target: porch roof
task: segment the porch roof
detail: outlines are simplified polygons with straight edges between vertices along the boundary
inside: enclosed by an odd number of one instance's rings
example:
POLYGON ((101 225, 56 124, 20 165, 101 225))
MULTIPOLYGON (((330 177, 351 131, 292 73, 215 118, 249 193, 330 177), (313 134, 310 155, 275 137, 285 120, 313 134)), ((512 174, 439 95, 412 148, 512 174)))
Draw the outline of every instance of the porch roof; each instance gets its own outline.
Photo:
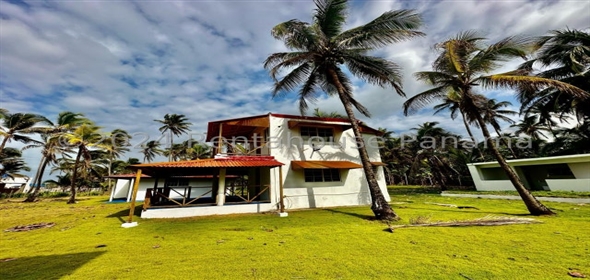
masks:
POLYGON ((251 167, 276 167, 284 165, 284 164, 278 161, 272 156, 230 156, 223 158, 206 159, 172 162, 163 162, 140 164, 129 166, 134 169, 151 168, 228 168, 251 167))

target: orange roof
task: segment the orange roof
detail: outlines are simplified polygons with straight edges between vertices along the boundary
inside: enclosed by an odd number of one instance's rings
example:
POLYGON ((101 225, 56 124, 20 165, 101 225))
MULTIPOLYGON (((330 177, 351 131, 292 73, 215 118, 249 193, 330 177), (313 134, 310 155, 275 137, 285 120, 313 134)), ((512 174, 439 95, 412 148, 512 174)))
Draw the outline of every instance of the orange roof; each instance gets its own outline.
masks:
POLYGON ((164 162, 140 164, 129 166, 136 169, 149 168, 228 168, 251 167, 276 167, 284 165, 271 156, 231 156, 224 158, 208 159, 184 161, 172 162, 164 162))
MULTIPOLYGON (((108 176, 104 176, 104 178, 119 179, 132 179, 136 177, 136 174, 115 174, 108 176)), ((209 179, 215 177, 212 175, 190 175, 186 176, 172 176, 172 178, 176 178, 203 179, 209 179)), ((146 174, 142 174, 140 178, 151 178, 151 176, 146 174)), ((226 175, 226 178, 236 178, 239 176, 233 175, 226 175)))

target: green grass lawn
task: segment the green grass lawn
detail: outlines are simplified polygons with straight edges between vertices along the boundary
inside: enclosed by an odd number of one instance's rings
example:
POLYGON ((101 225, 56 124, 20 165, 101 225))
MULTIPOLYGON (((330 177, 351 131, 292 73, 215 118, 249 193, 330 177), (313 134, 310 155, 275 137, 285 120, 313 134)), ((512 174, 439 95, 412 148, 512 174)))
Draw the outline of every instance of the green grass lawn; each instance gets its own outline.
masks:
MULTIPOLYGON (((537 197, 552 197, 573 198, 590 198, 590 192, 581 192, 559 191, 532 191, 532 194, 537 197)), ((519 195, 516 190, 514 191, 456 191, 445 191, 445 193, 458 194, 467 194, 488 195, 512 195, 517 196, 519 195)))
MULTIPOLYGON (((139 227, 127 229, 119 227, 127 212, 128 204, 107 204, 104 197, 92 197, 73 205, 66 205, 64 201, 45 200, 34 204, 1 201, 0 259, 16 258, 10 261, 0 261, 0 279, 265 279, 554 279, 571 279, 567 274, 571 269, 590 276, 590 205, 546 203, 559 214, 555 217, 541 217, 542 224, 482 227, 408 228, 396 229, 394 233, 387 232, 384 224, 370 219, 372 213, 368 207, 354 207, 300 211, 291 211, 288 218, 280 218, 274 214, 236 215, 167 220, 139 220, 139 227), (23 232, 3 232, 10 227, 40 222, 56 222, 55 227, 23 232)), ((393 190, 392 201, 394 208, 402 218, 399 224, 407 223, 412 218, 427 216, 434 220, 459 220, 483 217, 487 215, 522 216, 527 213, 521 201, 515 201, 442 197, 414 187, 412 193, 393 190), (428 203, 442 203, 477 206, 480 210, 448 208, 428 203)))

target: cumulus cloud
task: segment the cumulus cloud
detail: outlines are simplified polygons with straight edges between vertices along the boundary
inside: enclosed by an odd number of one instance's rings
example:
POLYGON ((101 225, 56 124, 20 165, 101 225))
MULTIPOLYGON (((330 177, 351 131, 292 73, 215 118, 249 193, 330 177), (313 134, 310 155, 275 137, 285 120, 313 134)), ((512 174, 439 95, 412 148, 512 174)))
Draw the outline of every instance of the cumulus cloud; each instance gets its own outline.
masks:
MULTIPOLYGON (((142 133, 158 137, 158 124, 153 121, 168 113, 186 114, 193 124, 192 130, 202 134, 208 121, 274 112, 297 114, 296 95, 274 99, 270 96, 271 81, 261 64, 270 53, 286 50, 284 46, 270 36, 270 30, 275 24, 295 18, 310 22, 313 8, 313 1, 222 1, 134 2, 114 1, 2 2, 0 12, 0 106, 14 112, 35 112, 53 118, 61 111, 83 112, 108 132, 119 127, 133 133, 142 133)), ((551 29, 590 27, 590 1, 484 1, 468 0, 463 1, 379 1, 353 2, 347 27, 353 27, 367 22, 387 10, 404 8, 415 9, 424 17, 426 37, 396 44, 374 53, 397 62, 403 68, 405 93, 411 96, 428 88, 414 80, 411 73, 428 69, 434 57, 431 46, 463 30, 472 29, 482 30, 492 41, 513 34, 540 35, 551 29)), ((360 118, 372 126, 387 128, 401 133, 426 121, 438 121, 446 128, 463 135, 460 122, 454 122, 445 116, 433 116, 429 109, 410 117, 401 116, 401 105, 406 100, 391 89, 383 89, 355 80, 355 95, 373 114, 372 119, 360 118)), ((344 111, 336 98, 321 98, 313 107, 318 107, 325 111, 344 111)), ((494 96, 515 103, 512 93, 499 90, 494 96)), ((505 68, 514 67, 519 62, 510 62, 505 68)), ((140 157, 136 151, 129 156, 140 157)))

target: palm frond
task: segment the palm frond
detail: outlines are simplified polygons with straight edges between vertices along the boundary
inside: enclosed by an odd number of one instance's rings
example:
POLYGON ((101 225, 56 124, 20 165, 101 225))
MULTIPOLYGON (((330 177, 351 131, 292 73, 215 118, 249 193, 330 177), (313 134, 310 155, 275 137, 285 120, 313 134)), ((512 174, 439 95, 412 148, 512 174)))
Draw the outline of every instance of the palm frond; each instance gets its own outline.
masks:
POLYGON ((403 107, 404 111, 404 115, 408 115, 414 113, 418 110, 425 107, 429 104, 435 100, 443 98, 446 96, 448 90, 448 86, 439 86, 420 93, 410 98, 404 102, 403 107))
POLYGON ((307 80, 312 69, 311 63, 304 63, 290 72, 285 76, 274 84, 272 95, 273 98, 284 94, 293 90, 300 84, 307 80))
POLYGON ((590 98, 590 93, 572 85, 555 80, 533 76, 527 76, 517 75, 520 73, 510 72, 505 73, 486 76, 482 76, 477 79, 481 83, 484 88, 527 88, 536 92, 548 88, 553 88, 561 92, 582 100, 586 100, 590 98))
POLYGON ((406 96, 402 89, 401 67, 395 63, 382 58, 351 53, 346 53, 344 57, 344 61, 351 73, 367 82, 381 87, 390 86, 394 88, 399 95, 406 96))
POLYGON ((389 11, 384 13, 380 16, 372 21, 366 24, 343 32, 334 39, 334 42, 342 48, 366 48, 370 49, 383 47, 389 44, 404 41, 416 37, 424 36, 425 34, 417 30, 422 26, 422 18, 413 10, 399 10, 395 11, 389 11))
POLYGON ((341 33, 344 24, 346 20, 347 14, 346 12, 347 8, 347 0, 313 0, 316 5, 316 11, 314 17, 314 21, 317 25, 321 31, 327 38, 331 38, 341 33))
POLYGON ((307 50, 314 49, 317 42, 316 36, 308 23, 293 19, 289 21, 284 22, 277 25, 271 30, 271 34, 275 39, 282 40, 289 49, 302 50, 307 50))

